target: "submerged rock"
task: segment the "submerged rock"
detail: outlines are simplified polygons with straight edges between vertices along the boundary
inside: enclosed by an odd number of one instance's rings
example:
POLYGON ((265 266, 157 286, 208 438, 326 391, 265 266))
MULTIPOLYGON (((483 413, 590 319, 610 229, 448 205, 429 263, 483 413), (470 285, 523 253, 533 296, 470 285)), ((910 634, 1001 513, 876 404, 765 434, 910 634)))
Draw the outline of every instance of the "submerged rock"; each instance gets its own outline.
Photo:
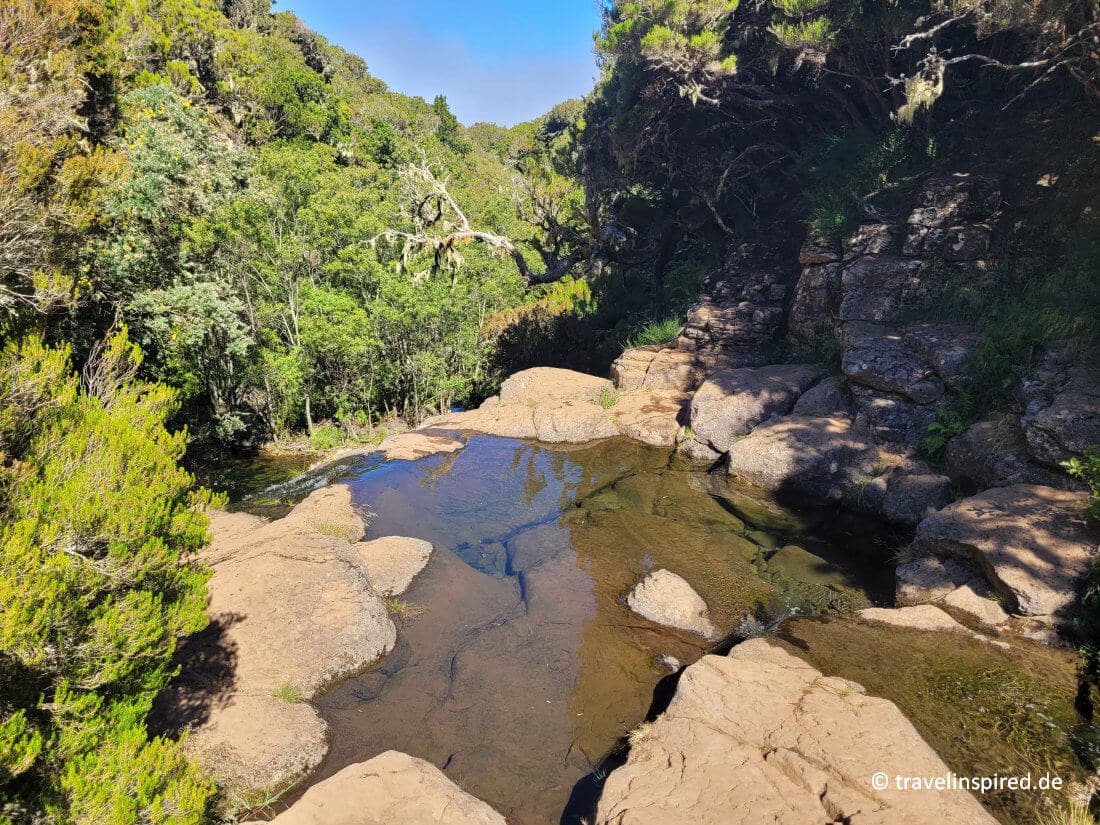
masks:
POLYGON ((707 639, 714 639, 719 634, 711 621, 707 605, 685 579, 665 569, 659 569, 649 574, 631 590, 627 597, 627 604, 633 612, 656 623, 698 634, 707 639))
POLYGON ((938 602, 950 593, 976 576, 977 572, 971 564, 962 559, 925 556, 899 564, 895 571, 896 589, 896 601, 899 606, 904 606, 938 602))
POLYGON ((289 809, 270 821, 276 825, 442 825, 505 825, 505 819, 486 804, 464 792, 431 763, 394 751, 387 751, 367 761, 351 765, 313 786, 289 809))
POLYGON ((916 793, 894 788, 893 776, 944 776, 949 769, 890 701, 866 696, 858 683, 826 676, 773 640, 753 639, 736 646, 727 657, 707 656, 685 670, 669 708, 649 728, 634 736, 627 762, 608 776, 597 810, 597 825, 664 825, 671 822, 704 825, 804 825, 835 822, 904 823, 911 825, 994 825, 995 821, 968 792, 947 790, 916 793), (886 789, 872 788, 871 779, 879 771, 889 778, 886 789))
POLYGON ((862 619, 925 631, 957 632, 967 634, 971 632, 938 606, 924 604, 897 608, 869 608, 861 610, 857 613, 862 619))
POLYGON ((991 490, 955 503, 922 521, 917 530, 916 543, 918 551, 941 556, 961 556, 977 564, 997 589, 1007 598, 1011 610, 1026 615, 1040 616, 1049 615, 1065 620, 1075 604, 1078 588, 1096 556, 1096 539, 1084 516, 1085 498, 1078 494, 1036 485, 1015 485, 991 490))
POLYGON ((946 595, 943 600, 944 605, 963 614, 971 619, 990 626, 1000 626, 1008 621, 1009 617, 987 584, 979 579, 975 579, 960 586, 946 595))

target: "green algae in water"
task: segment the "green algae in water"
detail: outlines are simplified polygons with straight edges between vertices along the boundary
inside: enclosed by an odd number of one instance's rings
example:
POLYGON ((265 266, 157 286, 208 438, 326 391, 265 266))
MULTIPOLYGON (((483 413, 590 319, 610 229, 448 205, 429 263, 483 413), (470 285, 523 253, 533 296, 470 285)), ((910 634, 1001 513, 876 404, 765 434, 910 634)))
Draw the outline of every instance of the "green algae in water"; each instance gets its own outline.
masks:
MULTIPOLYGON (((1069 783, 1085 781, 1089 773, 1080 756, 1096 732, 1090 725, 1083 724, 1076 711, 1078 658, 1074 653, 1015 638, 1009 651, 960 634, 926 632, 860 621, 852 618, 795 619, 785 624, 778 636, 796 647, 818 670, 861 683, 870 694, 892 700, 951 769, 961 776, 1013 776, 1053 774, 1069 783)), ((1052 809, 1065 807, 1068 793, 999 790, 986 793, 981 800, 1000 821, 1009 825, 1033 825, 1052 809)))

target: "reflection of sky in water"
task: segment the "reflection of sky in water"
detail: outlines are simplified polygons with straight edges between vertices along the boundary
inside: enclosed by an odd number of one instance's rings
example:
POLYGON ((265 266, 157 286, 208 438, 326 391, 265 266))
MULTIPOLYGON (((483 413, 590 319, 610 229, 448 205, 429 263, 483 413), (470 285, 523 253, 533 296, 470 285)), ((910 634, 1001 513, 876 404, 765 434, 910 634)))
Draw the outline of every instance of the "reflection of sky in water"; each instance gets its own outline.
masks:
POLYGON ((418 537, 453 549, 492 541, 503 542, 519 530, 555 519, 571 506, 584 481, 623 473, 626 468, 616 462, 591 474, 567 452, 547 452, 531 444, 490 437, 474 437, 466 449, 454 454, 435 456, 417 462, 397 461, 344 478, 352 488, 354 501, 369 513, 368 538, 394 534, 418 537))

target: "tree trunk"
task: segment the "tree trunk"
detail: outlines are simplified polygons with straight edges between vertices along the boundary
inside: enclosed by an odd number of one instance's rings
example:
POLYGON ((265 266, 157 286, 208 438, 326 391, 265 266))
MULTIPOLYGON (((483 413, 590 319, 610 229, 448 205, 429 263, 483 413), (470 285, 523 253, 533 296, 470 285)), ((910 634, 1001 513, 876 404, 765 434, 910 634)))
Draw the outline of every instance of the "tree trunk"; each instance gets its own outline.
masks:
POLYGON ((658 317, 663 318, 667 310, 667 302, 664 283, 667 267, 674 255, 683 234, 683 229, 680 223, 676 222, 667 227, 661 240, 654 263, 653 274, 653 288, 658 317))
POLYGON ((311 400, 309 394, 306 394, 304 400, 304 409, 307 427, 307 432, 312 435, 314 428, 311 407, 311 400))

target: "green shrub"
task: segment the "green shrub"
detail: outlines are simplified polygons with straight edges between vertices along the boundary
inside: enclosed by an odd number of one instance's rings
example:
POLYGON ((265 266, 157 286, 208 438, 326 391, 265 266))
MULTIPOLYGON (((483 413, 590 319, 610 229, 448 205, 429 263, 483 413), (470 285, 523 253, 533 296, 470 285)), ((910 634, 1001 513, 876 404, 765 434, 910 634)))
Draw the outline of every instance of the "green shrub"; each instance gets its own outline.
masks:
MULTIPOLYGON (((927 458, 937 462, 941 460, 948 442, 965 431, 971 422, 968 415, 962 410, 945 406, 936 409, 936 421, 930 424, 925 435, 920 443, 921 451, 927 458)), ((963 408, 967 407, 964 399, 963 408)))
MULTIPOLYGON (((831 133, 808 149, 799 160, 799 177, 805 182, 801 197, 801 211, 810 227, 822 237, 837 243, 851 232, 864 220, 863 209, 864 199, 872 193, 896 190, 895 195, 904 201, 904 189, 915 176, 929 168, 936 155, 936 143, 905 126, 897 126, 883 133, 844 131, 831 133)), ((832 35, 820 18, 803 31, 804 24, 781 26, 776 33, 781 38, 789 38, 794 45, 814 45, 815 39, 827 39, 832 35)))
POLYGON ((1091 499, 1088 506, 1087 513, 1092 519, 1100 521, 1100 448, 1094 447, 1087 452, 1083 457, 1073 457, 1061 465, 1070 475, 1083 481, 1087 484, 1091 492, 1091 499))
POLYGON ((609 409, 617 405, 620 398, 620 394, 618 390, 613 387, 604 387, 599 396, 592 402, 604 409, 609 409))
POLYGON ((50 349, 35 337, 5 347, 0 354, 0 451, 6 454, 0 474, 0 681, 0 798, 16 801, 58 823, 173 823, 199 825, 214 787, 172 741, 148 737, 145 722, 154 698, 173 675, 171 660, 178 638, 204 628, 208 572, 194 557, 207 540, 209 493, 193 491, 193 478, 178 467, 187 434, 169 432, 164 425, 177 411, 177 394, 166 387, 129 381, 141 360, 122 330, 84 370, 86 392, 70 368, 67 349, 50 349))
POLYGON ((281 701, 291 704, 295 704, 303 701, 303 695, 301 689, 289 682, 283 682, 272 691, 272 695, 281 701))
POLYGON ((329 450, 344 446, 347 440, 345 431, 340 426, 330 424, 316 427, 310 435, 310 446, 317 450, 329 450))

